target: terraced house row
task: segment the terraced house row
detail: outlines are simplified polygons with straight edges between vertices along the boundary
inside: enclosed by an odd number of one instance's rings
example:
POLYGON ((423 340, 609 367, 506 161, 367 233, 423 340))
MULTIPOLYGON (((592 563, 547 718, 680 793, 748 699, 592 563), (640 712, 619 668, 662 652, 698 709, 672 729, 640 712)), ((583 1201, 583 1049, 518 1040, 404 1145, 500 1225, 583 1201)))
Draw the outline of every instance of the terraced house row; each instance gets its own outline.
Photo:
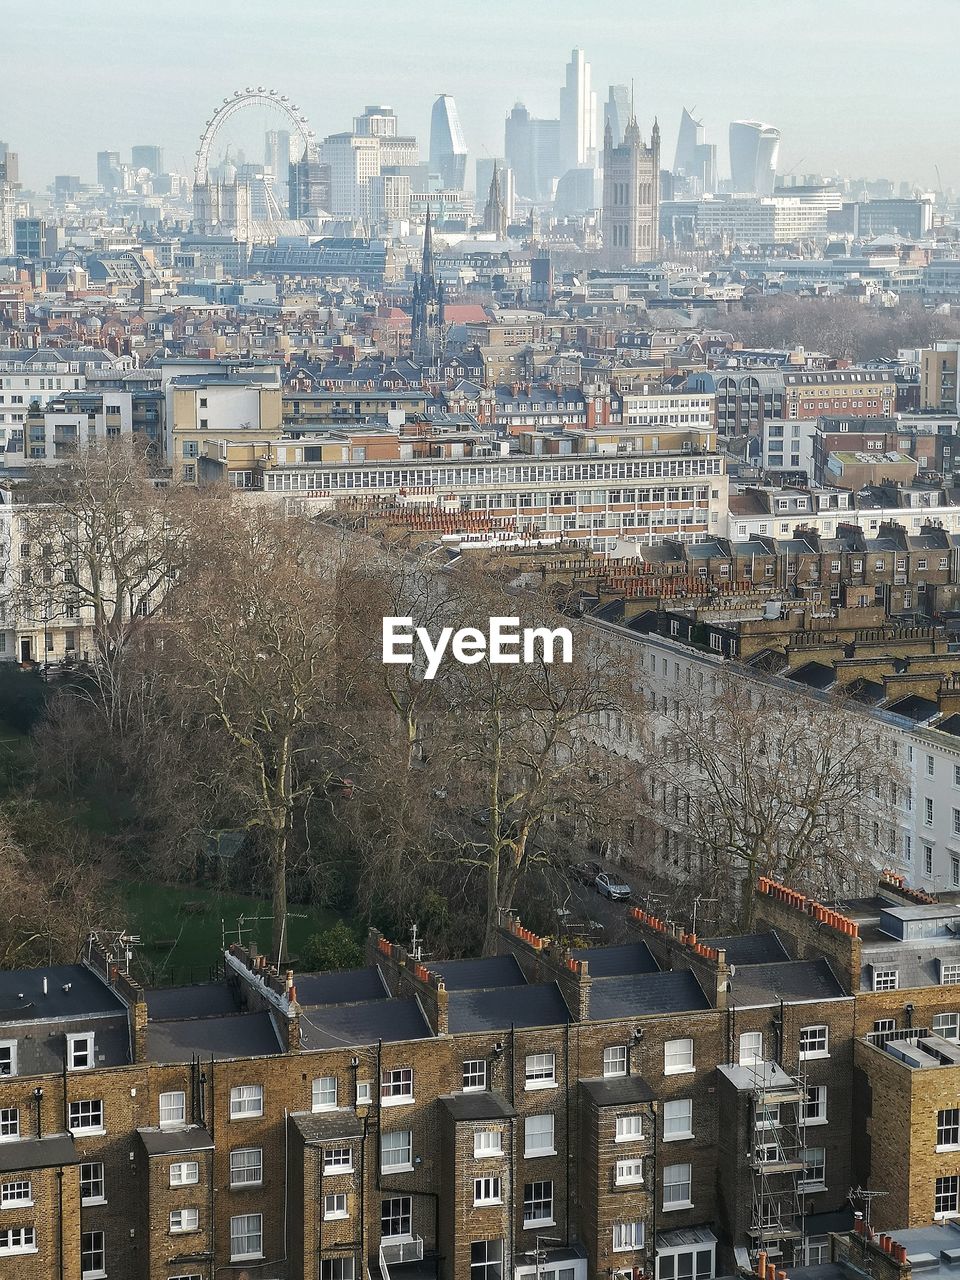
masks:
POLYGON ((142 990, 125 973, 124 949, 92 938, 81 964, 0 975, 0 1275, 26 1280, 210 1280, 214 1277, 481 1280, 571 1280, 648 1275, 659 1280, 708 1280, 765 1257, 783 1266, 827 1261, 828 1233, 852 1222, 847 1193, 859 1183, 887 1193, 872 1206, 875 1227, 914 1227, 960 1214, 960 900, 934 900, 886 876, 871 897, 826 906, 768 880, 759 881, 759 930, 748 936, 700 939, 634 908, 635 942, 569 950, 507 919, 499 934, 499 955, 477 960, 423 961, 371 930, 365 969, 296 976, 235 945, 225 954, 222 980, 183 988, 142 990))

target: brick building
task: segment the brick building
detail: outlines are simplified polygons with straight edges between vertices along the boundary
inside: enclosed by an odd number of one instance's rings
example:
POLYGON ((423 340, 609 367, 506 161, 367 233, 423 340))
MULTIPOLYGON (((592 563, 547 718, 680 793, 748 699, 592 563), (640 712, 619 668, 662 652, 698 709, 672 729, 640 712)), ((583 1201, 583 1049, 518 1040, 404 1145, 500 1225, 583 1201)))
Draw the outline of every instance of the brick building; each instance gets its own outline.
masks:
POLYGON ((101 1280, 106 1277, 356 1280, 360 1277, 576 1280, 643 1274, 662 1280, 709 1280, 750 1256, 822 1262, 857 1177, 891 1188, 890 1213, 914 1224, 942 1216, 958 1156, 938 1141, 959 1057, 960 905, 927 899, 887 877, 874 897, 828 908, 770 881, 760 881, 758 933, 704 941, 634 908, 635 942, 569 950, 508 921, 493 958, 423 963, 371 930, 367 968, 343 973, 278 974, 258 955, 231 946, 222 980, 185 988, 142 990, 123 973, 124 959, 92 941, 83 965, 0 974, 0 1274, 31 1280, 101 1280), (929 1056, 904 1083, 904 1053, 929 1056))

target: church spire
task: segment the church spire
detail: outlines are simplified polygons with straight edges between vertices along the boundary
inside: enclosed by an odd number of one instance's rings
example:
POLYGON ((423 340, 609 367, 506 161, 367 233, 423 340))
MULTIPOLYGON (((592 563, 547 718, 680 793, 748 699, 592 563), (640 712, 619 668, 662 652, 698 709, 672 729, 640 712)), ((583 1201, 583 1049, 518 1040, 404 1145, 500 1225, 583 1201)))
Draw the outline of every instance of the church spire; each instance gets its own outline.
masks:
POLYGON ((431 213, 429 201, 427 205, 422 257, 421 274, 424 280, 432 278, 434 269, 433 264, 432 239, 431 213))

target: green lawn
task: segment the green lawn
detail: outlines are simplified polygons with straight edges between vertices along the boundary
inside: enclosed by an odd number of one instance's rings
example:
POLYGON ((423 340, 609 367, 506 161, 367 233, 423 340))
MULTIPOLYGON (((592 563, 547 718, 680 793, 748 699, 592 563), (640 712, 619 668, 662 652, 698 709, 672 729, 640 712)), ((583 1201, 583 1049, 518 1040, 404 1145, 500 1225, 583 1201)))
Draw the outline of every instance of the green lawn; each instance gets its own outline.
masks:
MULTIPOLYGON (((272 925, 270 903, 264 900, 204 886, 170 886, 149 882, 132 882, 122 887, 127 929, 142 939, 134 952, 145 979, 152 985, 207 980, 221 953, 223 942, 255 940, 259 948, 268 953, 272 925), (238 918, 243 917, 238 936, 238 918)), ((289 918, 289 953, 295 957, 308 937, 329 927, 338 917, 337 912, 291 904, 289 918)))

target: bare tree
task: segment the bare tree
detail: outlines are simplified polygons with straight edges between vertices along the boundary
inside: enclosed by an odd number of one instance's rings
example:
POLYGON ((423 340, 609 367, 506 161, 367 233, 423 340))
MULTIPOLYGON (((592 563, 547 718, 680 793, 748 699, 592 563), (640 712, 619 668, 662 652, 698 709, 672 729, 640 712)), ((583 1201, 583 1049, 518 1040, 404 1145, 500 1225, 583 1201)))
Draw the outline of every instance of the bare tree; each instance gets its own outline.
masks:
POLYGON ((871 865, 871 850, 885 850, 896 797, 898 773, 892 743, 868 717, 841 702, 804 697, 723 670, 714 683, 690 677, 667 702, 656 733, 649 739, 646 763, 647 794, 652 813, 691 858, 690 875, 726 901, 728 913, 735 913, 744 932, 752 926, 756 877, 769 874, 816 895, 830 895, 855 886, 871 865))
POLYGON ((143 459, 125 443, 110 441, 81 449, 59 468, 38 468, 18 494, 17 522, 22 561, 14 595, 19 611, 39 622, 76 624, 82 639, 89 638, 87 653, 91 695, 112 729, 122 731, 126 724, 130 687, 121 690, 120 671, 128 641, 138 624, 158 611, 183 562, 192 498, 186 491, 154 485, 143 459))
POLYGON ((192 532, 183 573, 164 604, 163 646, 157 661, 172 706, 177 706, 186 732, 199 723, 223 749, 219 758, 211 749, 207 786, 229 773, 241 808, 236 825, 261 832, 270 869, 274 956, 282 957, 286 944, 288 869, 296 818, 316 795, 327 795, 338 774, 338 660, 337 547, 315 523, 262 507, 250 508, 222 497, 206 509, 192 532))

